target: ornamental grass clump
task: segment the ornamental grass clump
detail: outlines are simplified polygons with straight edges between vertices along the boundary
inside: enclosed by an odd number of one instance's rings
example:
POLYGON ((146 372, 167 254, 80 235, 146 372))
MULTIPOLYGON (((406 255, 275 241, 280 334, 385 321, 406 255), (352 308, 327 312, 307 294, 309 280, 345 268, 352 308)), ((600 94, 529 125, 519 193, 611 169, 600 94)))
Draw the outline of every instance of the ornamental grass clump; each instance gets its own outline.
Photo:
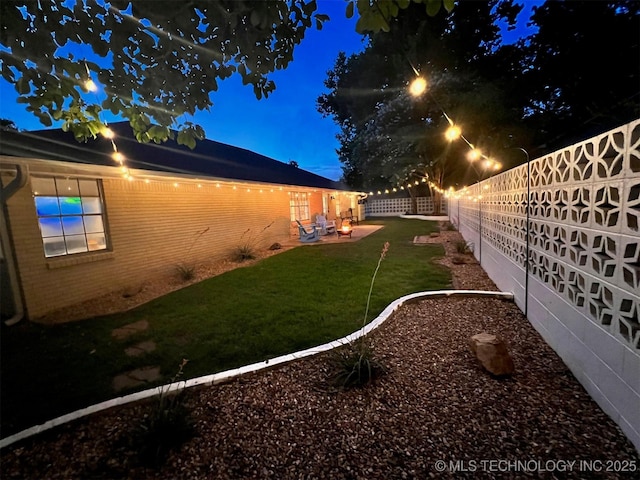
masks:
POLYGON ((176 393, 170 392, 171 387, 183 374, 183 370, 189 360, 183 359, 176 374, 167 386, 161 388, 157 401, 149 413, 145 416, 134 432, 133 445, 138 453, 141 463, 148 466, 155 467, 162 465, 170 451, 178 447, 191 438, 194 432, 193 421, 189 410, 186 406, 184 400, 185 389, 183 389, 176 393))
POLYGON ((369 384, 384 373, 385 369, 376 357, 372 343, 364 334, 364 329, 366 325, 374 283, 382 262, 388 252, 389 246, 389 242, 385 242, 372 278, 368 295, 363 322, 361 329, 361 337, 343 347, 334 351, 333 362, 334 370, 333 381, 335 385, 346 389, 356 387, 362 387, 369 384))
POLYGON ((272 226, 274 222, 271 222, 257 234, 251 234, 251 228, 249 228, 245 231, 240 238, 241 243, 234 248, 232 254, 232 260, 239 263, 257 258, 258 243, 261 236, 266 230, 272 226))
POLYGON ((187 250, 184 256, 185 259, 175 266, 175 270, 179 277, 183 282, 187 282, 194 279, 196 271, 196 267, 195 263, 190 260, 190 255, 191 251, 199 239, 208 231, 209 231, 210 227, 207 227, 201 231, 196 232, 193 240, 191 244, 187 250))

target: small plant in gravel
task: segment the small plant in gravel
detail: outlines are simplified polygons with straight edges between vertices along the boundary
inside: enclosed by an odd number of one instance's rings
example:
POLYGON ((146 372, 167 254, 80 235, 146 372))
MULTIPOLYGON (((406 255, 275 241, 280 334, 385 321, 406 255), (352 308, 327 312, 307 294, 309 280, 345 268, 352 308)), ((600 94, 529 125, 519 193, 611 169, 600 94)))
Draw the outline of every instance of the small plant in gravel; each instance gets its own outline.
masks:
POLYGON ((185 282, 189 281, 195 278, 196 266, 192 261, 188 260, 191 251, 196 243, 210 228, 209 226, 201 231, 195 233, 193 241, 187 250, 184 257, 186 259, 179 263, 174 267, 176 272, 181 280, 185 282))
POLYGON ((150 412, 144 417, 134 433, 133 440, 133 447, 138 453, 141 463, 147 466, 157 467, 163 464, 170 450, 177 448, 193 436, 193 423, 189 409, 185 405, 184 399, 185 389, 175 393, 170 391, 171 387, 183 374, 183 370, 189 360, 183 359, 176 374, 166 387, 162 387, 155 403, 150 412))
POLYGON ((450 222, 446 222, 444 226, 445 231, 457 231, 457 230, 456 226, 452 223, 450 222))
POLYGON ((240 239, 240 244, 233 249, 232 256, 232 260, 239 263, 249 260, 254 260, 257 256, 257 249, 260 237, 266 230, 272 226, 274 222, 272 222, 259 232, 256 234, 252 234, 249 227, 242 235, 240 239))
POLYGON ((473 253, 473 248, 471 244, 464 240, 458 240, 455 244, 456 252, 460 254, 468 254, 473 253))
MULTIPOLYGON (((344 347, 334 350, 332 360, 334 368, 333 380, 334 384, 343 388, 361 387, 370 383, 378 377, 384 372, 384 367, 376 357, 372 343, 364 334, 357 339, 344 347)), ((361 331, 363 332, 366 325, 374 283, 381 264, 387 253, 389 248, 389 242, 385 242, 372 278, 368 295, 364 317, 361 331)))
POLYGON ((182 281, 186 282, 192 280, 195 276, 195 272, 196 268, 194 264, 186 263, 180 263, 175 266, 175 270, 178 275, 182 281))

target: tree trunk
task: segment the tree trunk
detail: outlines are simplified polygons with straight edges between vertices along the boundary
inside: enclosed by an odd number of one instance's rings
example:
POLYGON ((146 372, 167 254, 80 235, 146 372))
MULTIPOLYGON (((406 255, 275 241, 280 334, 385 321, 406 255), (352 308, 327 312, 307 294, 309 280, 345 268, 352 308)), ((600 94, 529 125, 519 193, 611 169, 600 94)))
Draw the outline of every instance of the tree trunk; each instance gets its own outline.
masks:
POLYGON ((417 214, 417 197, 412 190, 413 189, 408 189, 410 194, 411 202, 410 210, 410 214, 415 215, 417 214))
POLYGON ((434 205, 433 210, 433 214, 436 215, 441 215, 441 206, 442 200, 441 195, 440 193, 436 191, 432 191, 433 205, 434 205))

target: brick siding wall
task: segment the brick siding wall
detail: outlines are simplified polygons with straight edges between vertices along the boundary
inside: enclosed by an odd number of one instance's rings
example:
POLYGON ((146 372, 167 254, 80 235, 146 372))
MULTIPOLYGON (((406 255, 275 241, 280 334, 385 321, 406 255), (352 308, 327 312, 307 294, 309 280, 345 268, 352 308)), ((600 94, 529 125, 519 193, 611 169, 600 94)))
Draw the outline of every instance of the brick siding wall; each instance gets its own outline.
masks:
MULTIPOLYGON (((116 290, 135 286, 154 276, 174 273, 176 265, 182 262, 205 263, 229 257, 233 248, 247 241, 255 241, 257 248, 266 248, 273 243, 286 241, 297 235, 297 229, 291 230, 288 187, 267 186, 239 186, 234 190, 229 183, 202 183, 188 182, 175 184, 167 180, 145 182, 138 180, 132 182, 118 178, 104 178, 103 183, 109 250, 46 259, 44 254, 30 182, 7 201, 9 218, 27 314, 30 319, 37 319, 51 311, 94 298, 116 290)), ((322 196, 330 193, 309 188, 311 218, 322 211, 322 196)), ((304 191, 299 187, 290 190, 304 191)))

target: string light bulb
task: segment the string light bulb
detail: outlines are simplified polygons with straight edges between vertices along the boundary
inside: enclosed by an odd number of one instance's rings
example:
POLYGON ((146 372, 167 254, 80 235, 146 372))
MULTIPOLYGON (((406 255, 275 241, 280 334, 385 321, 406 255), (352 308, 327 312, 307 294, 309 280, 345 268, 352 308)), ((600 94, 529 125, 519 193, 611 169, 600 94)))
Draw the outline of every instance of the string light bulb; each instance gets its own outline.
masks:
POLYGON ((411 95, 415 97, 419 97, 421 95, 426 91, 427 87, 427 81, 423 78, 418 76, 410 85, 409 90, 411 95))
POLYGON ((101 134, 104 138, 112 140, 115 136, 115 135, 114 131, 107 127, 106 127, 102 129, 101 134))
POLYGON ((461 135, 461 128, 455 125, 451 125, 447 130, 445 134, 446 139, 451 142, 452 141, 457 140, 461 135))
POLYGON ((481 158, 482 154, 480 150, 476 148, 473 148, 468 152, 467 157, 470 161, 475 161, 481 158))
POLYGON ((90 78, 84 82, 84 86, 87 91, 92 92, 97 92, 98 88, 95 82, 90 78))

